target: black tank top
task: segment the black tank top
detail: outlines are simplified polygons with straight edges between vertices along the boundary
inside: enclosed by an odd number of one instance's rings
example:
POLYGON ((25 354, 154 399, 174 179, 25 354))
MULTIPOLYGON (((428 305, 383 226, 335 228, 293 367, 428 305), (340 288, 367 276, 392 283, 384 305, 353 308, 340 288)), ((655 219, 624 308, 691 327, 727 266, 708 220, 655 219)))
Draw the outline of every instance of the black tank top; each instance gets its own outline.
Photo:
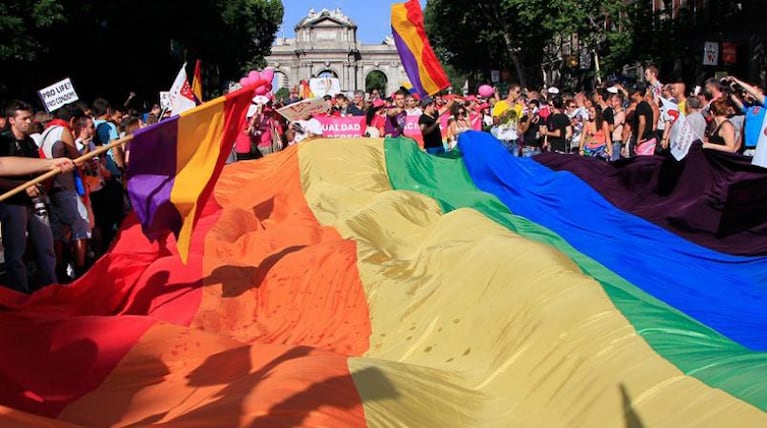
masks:
POLYGON ((719 132, 722 126, 725 122, 730 122, 726 120, 725 120, 715 128, 712 132, 709 137, 709 143, 723 146, 726 145, 724 139, 724 138, 719 135, 719 132))

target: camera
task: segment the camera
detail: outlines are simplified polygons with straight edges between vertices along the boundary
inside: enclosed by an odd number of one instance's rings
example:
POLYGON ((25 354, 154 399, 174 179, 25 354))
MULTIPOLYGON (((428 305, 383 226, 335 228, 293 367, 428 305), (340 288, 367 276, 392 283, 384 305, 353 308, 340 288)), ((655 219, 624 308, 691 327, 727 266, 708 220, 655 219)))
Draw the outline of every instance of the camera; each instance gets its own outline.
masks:
POLYGON ((44 217, 48 215, 47 205, 48 205, 50 201, 47 195, 41 195, 32 199, 34 212, 35 216, 44 217))
POLYGON ((740 93, 744 91, 742 87, 728 77, 723 77, 725 78, 720 79, 720 84, 723 88, 724 91, 731 93, 740 93))

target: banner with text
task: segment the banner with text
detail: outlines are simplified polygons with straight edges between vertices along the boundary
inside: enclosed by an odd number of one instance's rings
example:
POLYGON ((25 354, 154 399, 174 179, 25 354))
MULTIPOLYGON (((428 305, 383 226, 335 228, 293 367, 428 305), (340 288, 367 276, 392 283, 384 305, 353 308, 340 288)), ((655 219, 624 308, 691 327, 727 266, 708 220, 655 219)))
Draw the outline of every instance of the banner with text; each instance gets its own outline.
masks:
POLYGON ((332 117, 324 116, 326 117, 315 117, 322 124, 323 132, 323 137, 330 138, 346 138, 363 137, 366 128, 365 123, 366 118, 362 116, 332 117))
POLYGON ((312 116, 325 112, 328 108, 323 98, 312 98, 288 105, 276 111, 290 121, 302 120, 307 116, 311 115, 312 116))
POLYGON ((52 112, 65 105, 80 100, 69 77, 63 80, 38 91, 38 94, 45 108, 48 113, 52 112))

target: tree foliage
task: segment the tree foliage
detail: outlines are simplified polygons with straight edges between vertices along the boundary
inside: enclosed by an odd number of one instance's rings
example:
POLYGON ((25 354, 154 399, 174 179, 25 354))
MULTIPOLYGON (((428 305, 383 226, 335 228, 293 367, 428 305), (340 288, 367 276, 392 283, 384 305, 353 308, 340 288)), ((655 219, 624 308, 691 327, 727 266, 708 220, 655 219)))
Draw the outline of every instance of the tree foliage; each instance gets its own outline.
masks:
POLYGON ((36 60, 41 54, 48 51, 42 40, 47 30, 56 25, 66 23, 67 19, 63 12, 63 6, 55 0, 28 1, 20 0, 6 0, 0 4, 0 61, 4 62, 11 61, 24 61, 28 62, 36 60))
POLYGON ((518 79, 524 83, 529 75, 536 80, 540 73, 540 64, 545 57, 546 47, 558 37, 577 34, 580 40, 598 49, 607 43, 623 52, 626 48, 617 25, 604 25, 619 20, 624 7, 624 0, 549 0, 545 2, 534 2, 527 0, 489 0, 482 2, 463 0, 431 0, 426 4, 425 19, 427 31, 438 54, 446 62, 467 73, 472 73, 507 67, 515 69, 518 79))
POLYGON ((113 0, 109 1, 83 0, 6 0, 0 4, 0 32, 3 38, 0 44, 0 81, 8 85, 0 89, 0 99, 13 96, 31 100, 34 96, 34 91, 67 76, 71 77, 82 97, 109 96, 113 102, 119 102, 132 90, 155 102, 158 90, 167 90, 182 63, 189 60, 191 70, 194 60, 202 59, 204 78, 210 87, 223 85, 223 80, 237 80, 243 72, 255 65, 263 64, 263 57, 269 53, 277 28, 281 24, 284 11, 281 0, 203 0, 191 2, 176 0, 157 1, 139 0, 113 0))

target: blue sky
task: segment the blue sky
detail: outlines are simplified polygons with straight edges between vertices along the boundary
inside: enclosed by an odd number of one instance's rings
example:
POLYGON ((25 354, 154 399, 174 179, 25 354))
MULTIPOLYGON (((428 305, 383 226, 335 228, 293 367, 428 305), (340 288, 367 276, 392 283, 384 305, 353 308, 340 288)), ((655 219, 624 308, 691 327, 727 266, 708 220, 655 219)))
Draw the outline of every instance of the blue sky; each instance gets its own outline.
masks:
MULTIPOLYGON (((310 8, 320 11, 324 8, 331 10, 339 8, 357 24, 358 28, 357 36, 359 41, 367 44, 380 43, 385 37, 391 33, 390 26, 390 15, 391 5, 400 1, 382 0, 327 0, 323 1, 309 0, 282 0, 285 10, 283 24, 276 36, 281 37, 284 29, 284 36, 288 38, 294 37, 294 25, 307 15, 310 8)), ((426 5, 426 0, 420 0, 422 7, 426 5)))

